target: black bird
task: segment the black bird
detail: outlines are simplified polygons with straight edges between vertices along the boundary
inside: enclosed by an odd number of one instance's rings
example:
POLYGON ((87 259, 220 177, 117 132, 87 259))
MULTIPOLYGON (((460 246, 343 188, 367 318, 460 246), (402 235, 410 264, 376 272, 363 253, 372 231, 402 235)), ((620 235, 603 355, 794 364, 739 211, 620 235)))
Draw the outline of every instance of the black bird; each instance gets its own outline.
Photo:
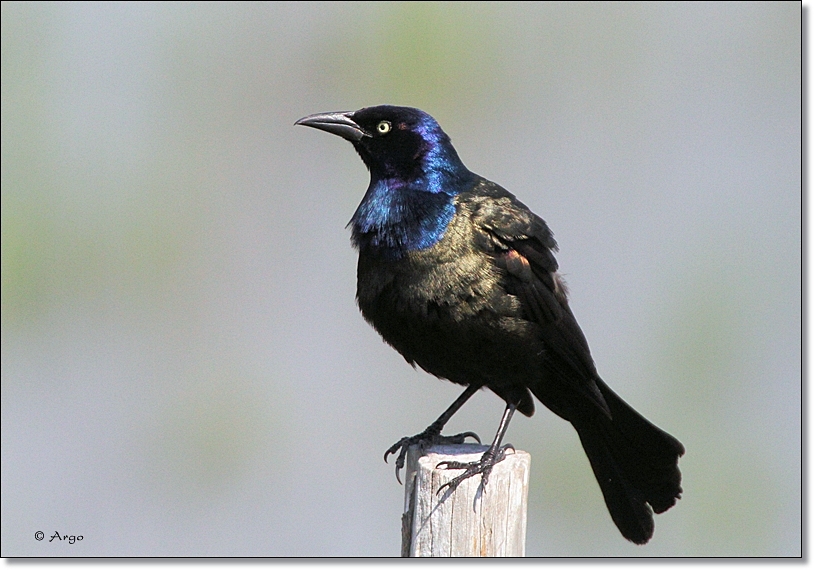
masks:
POLYGON ((445 438, 440 432, 452 415, 480 388, 489 388, 507 403, 495 440, 477 463, 449 462, 441 467, 466 470, 452 481, 452 490, 464 479, 480 473, 485 486, 493 465, 502 459, 508 447, 500 445, 514 410, 530 417, 534 412, 533 395, 554 413, 569 421, 576 429, 614 521, 625 538, 637 544, 647 543, 654 531, 653 515, 670 509, 681 495, 681 476, 677 463, 685 448, 678 440, 649 422, 612 391, 598 375, 585 338, 568 304, 566 286, 557 272, 556 243, 546 223, 502 187, 471 172, 464 166, 448 137, 433 118, 419 109, 384 105, 359 110, 308 115, 295 123, 334 133, 351 142, 370 172, 370 186, 351 220, 352 242, 358 251, 357 302, 365 319, 412 365, 466 387, 462 395, 424 432, 398 441, 384 455, 399 453, 396 463, 397 478, 409 445, 463 441, 471 432, 445 438))

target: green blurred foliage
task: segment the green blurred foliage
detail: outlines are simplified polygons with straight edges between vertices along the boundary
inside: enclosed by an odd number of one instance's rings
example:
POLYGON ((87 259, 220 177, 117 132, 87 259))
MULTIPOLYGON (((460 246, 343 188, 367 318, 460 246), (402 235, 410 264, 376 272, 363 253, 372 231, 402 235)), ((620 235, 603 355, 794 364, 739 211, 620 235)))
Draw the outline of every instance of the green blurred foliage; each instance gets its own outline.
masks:
POLYGON ((235 372, 225 372, 217 376, 210 371, 202 371, 200 375, 190 377, 179 382, 184 388, 175 391, 174 397, 168 399, 159 421, 151 435, 151 485, 164 486, 169 497, 194 502, 214 500, 253 475, 253 471, 266 459, 259 456, 273 434, 281 432, 281 418, 272 418, 262 406, 260 395, 250 387, 254 382, 235 372))
POLYGON ((3 3, 2 34, 2 284, 2 328, 37 327, 45 313, 65 304, 80 303, 104 313, 112 302, 140 296, 144 310, 154 305, 174 282, 178 268, 188 261, 190 228, 194 221, 173 200, 172 193, 178 190, 171 177, 160 175, 173 172, 161 157, 135 171, 130 165, 132 156, 87 155, 66 159, 61 121, 52 105, 55 94, 49 81, 57 71, 54 52, 60 50, 55 5, 42 4, 30 8, 19 3, 3 3))
POLYGON ((328 89, 344 93, 347 98, 363 102, 365 106, 380 104, 395 104, 430 109, 438 116, 462 116, 470 109, 483 106, 485 102, 496 99, 500 83, 506 76, 500 72, 504 63, 499 36, 500 29, 493 26, 500 13, 499 3, 415 2, 399 2, 390 4, 381 3, 357 5, 354 17, 359 25, 336 30, 341 34, 326 43, 316 57, 316 64, 330 65, 319 70, 330 83, 328 89))

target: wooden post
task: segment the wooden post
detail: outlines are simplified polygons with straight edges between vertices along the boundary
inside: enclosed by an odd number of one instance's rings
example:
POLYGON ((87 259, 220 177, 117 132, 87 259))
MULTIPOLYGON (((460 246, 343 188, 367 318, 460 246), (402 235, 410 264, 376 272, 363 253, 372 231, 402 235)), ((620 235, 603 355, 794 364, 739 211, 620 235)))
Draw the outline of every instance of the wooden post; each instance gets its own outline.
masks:
POLYGON ((462 474, 462 470, 434 469, 442 461, 476 461, 488 447, 475 444, 432 446, 421 457, 417 445, 409 450, 406 463, 405 504, 402 519, 402 557, 440 557, 461 556, 478 557, 501 556, 522 557, 525 553, 525 543, 530 455, 523 451, 508 451, 505 459, 494 466, 484 493, 479 475, 463 481, 452 494, 447 487, 439 496, 437 490, 457 475, 462 474))

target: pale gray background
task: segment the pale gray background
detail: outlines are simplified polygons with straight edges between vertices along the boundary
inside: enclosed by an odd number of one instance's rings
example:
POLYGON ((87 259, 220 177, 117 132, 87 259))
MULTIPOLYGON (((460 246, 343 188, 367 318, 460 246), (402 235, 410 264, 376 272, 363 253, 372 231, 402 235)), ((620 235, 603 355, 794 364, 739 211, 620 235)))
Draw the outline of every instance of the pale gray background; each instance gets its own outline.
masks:
MULTIPOLYGON (((2 4, 2 555, 397 555, 403 490, 380 457, 391 442, 425 428, 456 396, 460 388, 413 370, 366 325, 354 306, 355 256, 344 228, 367 185, 367 172, 347 142, 292 124, 306 114, 386 103, 419 106, 440 120, 468 167, 510 189, 549 223, 561 245, 560 265, 571 287, 573 306, 604 378, 630 403, 685 443, 683 500, 657 521, 653 542, 642 548, 625 542, 612 523, 574 430, 542 407, 533 418, 516 417, 507 439, 532 454, 527 554, 531 555, 799 555, 801 551, 801 15, 800 4, 358 4, 2 4), (84 535, 74 546, 33 540, 36 530, 84 535)), ((482 392, 452 420, 449 431, 472 429, 491 439, 503 408, 496 396, 482 392)))

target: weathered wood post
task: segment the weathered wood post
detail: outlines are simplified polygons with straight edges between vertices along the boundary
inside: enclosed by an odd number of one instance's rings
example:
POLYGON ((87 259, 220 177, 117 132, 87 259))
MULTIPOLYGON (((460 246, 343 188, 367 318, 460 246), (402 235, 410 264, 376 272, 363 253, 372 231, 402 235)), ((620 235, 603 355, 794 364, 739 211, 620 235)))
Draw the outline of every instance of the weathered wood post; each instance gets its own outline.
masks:
POLYGON ((523 451, 507 452, 506 458, 494 467, 484 493, 479 475, 463 481, 453 493, 447 487, 439 496, 438 489, 463 471, 434 468, 441 461, 454 461, 467 462, 477 460, 488 447, 474 444, 431 446, 422 457, 416 445, 409 450, 406 463, 405 504, 402 520, 402 557, 444 557, 455 556, 484 557, 495 556, 522 557, 525 553, 525 543, 530 455, 523 451))

